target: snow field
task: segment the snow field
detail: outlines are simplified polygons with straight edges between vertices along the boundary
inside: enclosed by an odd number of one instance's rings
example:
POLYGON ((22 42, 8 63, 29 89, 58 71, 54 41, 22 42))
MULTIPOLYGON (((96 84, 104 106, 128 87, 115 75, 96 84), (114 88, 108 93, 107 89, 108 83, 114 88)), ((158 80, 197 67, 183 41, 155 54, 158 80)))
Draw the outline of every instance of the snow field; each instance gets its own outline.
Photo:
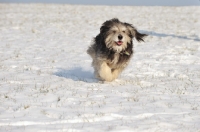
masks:
POLYGON ((117 6, 93 6, 30 4, 0 4, 0 96, 0 131, 25 132, 60 132, 64 131, 71 132, 102 132, 106 131, 117 132, 129 131, 140 132, 151 131, 168 132, 172 131, 189 132, 196 132, 200 131, 200 44, 200 7, 139 7, 117 6), (130 64, 122 74, 116 81, 109 83, 104 83, 100 82, 93 77, 93 70, 91 66, 91 58, 85 53, 92 40, 99 32, 99 28, 104 21, 116 17, 125 22, 132 23, 141 32, 149 34, 144 43, 138 43, 134 40, 134 50, 135 52, 130 64))

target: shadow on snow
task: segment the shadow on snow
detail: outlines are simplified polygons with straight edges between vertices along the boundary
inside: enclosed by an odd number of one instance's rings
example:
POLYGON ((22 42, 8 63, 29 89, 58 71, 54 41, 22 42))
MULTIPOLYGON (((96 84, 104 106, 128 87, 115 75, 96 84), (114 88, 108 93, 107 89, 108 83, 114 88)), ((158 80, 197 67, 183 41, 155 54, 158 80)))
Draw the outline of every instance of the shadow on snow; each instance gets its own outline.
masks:
POLYGON ((59 77, 65 77, 63 78, 71 79, 75 81, 80 81, 92 83, 98 82, 99 81, 95 79, 92 72, 90 71, 83 70, 81 67, 74 67, 76 68, 68 69, 58 69, 58 71, 53 74, 59 77))
POLYGON ((152 31, 145 31, 141 30, 142 32, 148 34, 150 36, 164 37, 170 37, 182 39, 191 40, 196 41, 200 41, 200 37, 199 39, 195 34, 195 38, 192 38, 187 36, 183 36, 171 34, 159 33, 152 31))

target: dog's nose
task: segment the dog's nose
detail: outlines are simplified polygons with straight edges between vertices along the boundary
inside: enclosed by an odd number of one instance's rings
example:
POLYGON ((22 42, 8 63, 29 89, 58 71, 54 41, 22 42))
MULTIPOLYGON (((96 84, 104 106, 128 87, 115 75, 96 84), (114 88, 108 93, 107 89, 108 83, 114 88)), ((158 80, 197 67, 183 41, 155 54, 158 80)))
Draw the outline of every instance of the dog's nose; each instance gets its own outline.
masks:
POLYGON ((121 35, 122 34, 118 35, 118 39, 120 40, 124 37, 121 35))

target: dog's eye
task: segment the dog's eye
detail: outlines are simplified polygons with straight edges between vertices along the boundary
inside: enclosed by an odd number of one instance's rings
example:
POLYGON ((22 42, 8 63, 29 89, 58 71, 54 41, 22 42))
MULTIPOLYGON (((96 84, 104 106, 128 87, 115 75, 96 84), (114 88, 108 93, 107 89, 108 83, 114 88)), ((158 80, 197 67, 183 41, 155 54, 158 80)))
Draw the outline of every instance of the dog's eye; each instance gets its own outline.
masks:
POLYGON ((115 33, 117 32, 113 30, 113 33, 115 33))
POLYGON ((125 31, 121 31, 124 33, 125 33, 125 31))

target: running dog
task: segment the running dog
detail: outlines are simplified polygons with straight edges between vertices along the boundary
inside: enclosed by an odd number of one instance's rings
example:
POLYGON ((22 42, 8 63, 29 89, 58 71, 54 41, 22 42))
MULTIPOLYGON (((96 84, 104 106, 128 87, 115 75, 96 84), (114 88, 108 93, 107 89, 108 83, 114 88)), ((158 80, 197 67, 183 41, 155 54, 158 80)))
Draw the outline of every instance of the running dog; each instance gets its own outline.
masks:
POLYGON ((114 18, 112 19, 107 21, 103 23, 100 29, 100 33, 95 37, 93 42, 91 46, 88 48, 87 52, 91 57, 93 59, 92 64, 94 71, 95 77, 103 81, 107 81, 111 82, 111 81, 115 80, 128 64, 130 60, 133 55, 133 44, 132 39, 135 38, 138 42, 143 41, 144 41, 143 38, 148 35, 146 35, 138 32, 135 27, 128 23, 122 22, 117 19, 118 18, 114 18))

